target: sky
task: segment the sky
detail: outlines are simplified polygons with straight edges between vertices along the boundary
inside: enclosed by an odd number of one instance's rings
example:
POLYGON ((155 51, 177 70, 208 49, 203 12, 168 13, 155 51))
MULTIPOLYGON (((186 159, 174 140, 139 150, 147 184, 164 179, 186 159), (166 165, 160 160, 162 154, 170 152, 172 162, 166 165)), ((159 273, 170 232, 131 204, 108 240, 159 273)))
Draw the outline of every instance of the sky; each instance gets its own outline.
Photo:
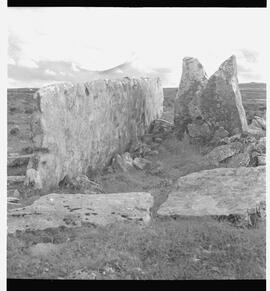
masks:
POLYGON ((267 78, 265 57, 267 50, 265 46, 266 39, 267 15, 265 9, 220 9, 172 8, 54 8, 8 8, 8 87, 39 87, 49 83, 67 81, 89 81, 100 78, 115 78, 127 76, 160 76, 163 87, 178 87, 181 76, 182 59, 187 56, 197 58, 202 64, 208 76, 214 73, 224 60, 235 54, 237 59, 239 82, 265 82, 267 78))

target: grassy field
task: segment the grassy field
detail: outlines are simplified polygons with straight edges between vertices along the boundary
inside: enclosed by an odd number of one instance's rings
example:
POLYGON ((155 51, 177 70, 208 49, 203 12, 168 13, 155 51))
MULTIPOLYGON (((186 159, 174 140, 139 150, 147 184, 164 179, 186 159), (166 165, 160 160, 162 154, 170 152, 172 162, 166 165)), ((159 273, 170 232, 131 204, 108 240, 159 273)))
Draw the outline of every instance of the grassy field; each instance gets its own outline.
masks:
POLYGON ((144 227, 128 223, 101 227, 87 226, 70 229, 49 229, 45 231, 40 231, 25 233, 19 233, 15 236, 8 236, 7 263, 7 270, 8 278, 71 279, 146 279, 150 280, 195 279, 265 279, 265 225, 260 225, 259 229, 238 229, 225 222, 218 222, 210 218, 183 218, 176 220, 153 221, 149 226, 144 227))
MULTIPOLYGON (((149 192, 154 196, 153 219, 150 225, 144 227, 130 223, 98 227, 91 225, 71 229, 65 228, 49 229, 42 231, 27 232, 14 235, 8 235, 7 254, 7 270, 8 278, 116 279, 254 279, 265 278, 265 223, 261 222, 258 228, 239 228, 225 220, 221 222, 209 217, 199 218, 186 217, 174 219, 161 219, 155 215, 157 208, 165 201, 175 182, 178 178, 187 174, 205 169, 210 169, 210 165, 203 163, 203 153, 205 149, 189 144, 186 140, 178 141, 173 134, 169 134, 161 143, 155 145, 158 155, 146 157, 152 162, 153 168, 142 171, 135 169, 129 172, 112 172, 104 171, 91 178, 104 188, 104 193, 143 191, 149 192)), ((8 133, 17 126, 19 131, 8 135, 8 152, 26 154, 30 145, 30 137, 29 118, 35 107, 33 96, 34 89, 8 90, 8 133)), ((260 107, 253 106, 246 114, 263 114, 265 110, 265 94, 264 87, 245 84, 242 90, 244 104, 258 100, 260 107), (253 97, 248 96, 249 92, 253 97)), ((163 118, 172 121, 174 99, 177 88, 165 88, 164 113, 163 118)), ((8 168, 8 175, 24 175, 27 163, 8 168)), ((40 197, 38 193, 20 200, 21 206, 28 205, 40 197)), ((23 184, 14 184, 8 187, 10 191, 16 190, 25 191, 23 184)), ((69 189, 57 188, 54 192, 74 193, 69 189)))

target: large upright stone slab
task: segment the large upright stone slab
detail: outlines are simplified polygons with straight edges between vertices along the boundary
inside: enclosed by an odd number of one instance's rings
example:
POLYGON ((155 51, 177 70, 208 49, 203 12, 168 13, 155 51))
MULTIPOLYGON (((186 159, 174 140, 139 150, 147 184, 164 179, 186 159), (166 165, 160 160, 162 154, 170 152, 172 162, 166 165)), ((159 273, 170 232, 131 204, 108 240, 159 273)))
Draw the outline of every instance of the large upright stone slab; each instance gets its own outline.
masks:
POLYGON ((220 127, 222 127, 231 134, 233 134, 234 130, 238 128, 242 132, 247 130, 247 123, 245 111, 242 102, 242 97, 238 85, 237 70, 236 57, 233 55, 222 64, 217 72, 212 75, 208 81, 207 85, 202 94, 201 99, 201 109, 203 117, 210 125, 214 129, 220 127))
POLYGON ((207 83, 207 77, 202 65, 196 58, 187 57, 183 59, 182 71, 182 75, 179 87, 177 93, 175 101, 174 116, 174 121, 179 137, 182 138, 184 133, 187 129, 187 125, 192 122, 201 117, 200 104, 200 98, 203 90, 207 83))
POLYGON ((192 173, 178 179, 175 189, 168 195, 168 199, 162 204, 157 213, 162 216, 178 215, 191 216, 218 215, 224 215, 237 214, 244 215, 247 213, 247 209, 256 207, 256 204, 266 201, 266 175, 264 166, 258 167, 221 168, 219 168, 192 173))
POLYGON ((117 152, 124 152, 134 140, 143 135, 152 121, 161 116, 163 109, 163 91, 159 79, 153 78, 130 79, 126 78, 119 80, 99 80, 88 83, 75 84, 71 83, 61 83, 42 87, 35 95, 38 109, 34 114, 31 124, 32 138, 36 154, 28 163, 27 181, 35 183, 37 188, 48 189, 55 187, 67 175, 72 177, 102 168, 106 165, 117 152))

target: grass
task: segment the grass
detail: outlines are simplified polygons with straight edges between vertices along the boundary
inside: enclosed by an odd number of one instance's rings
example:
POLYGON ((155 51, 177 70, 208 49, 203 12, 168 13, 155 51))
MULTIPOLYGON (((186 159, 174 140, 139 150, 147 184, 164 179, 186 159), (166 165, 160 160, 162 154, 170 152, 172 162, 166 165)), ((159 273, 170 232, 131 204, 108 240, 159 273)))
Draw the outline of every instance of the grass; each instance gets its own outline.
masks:
POLYGON ((168 280, 179 279, 265 279, 265 224, 256 229, 238 229, 224 222, 218 222, 210 218, 199 219, 193 218, 185 218, 176 220, 157 220, 145 227, 129 223, 102 227, 84 226, 79 228, 46 230, 27 233, 21 233, 16 236, 8 235, 8 242, 7 259, 8 264, 7 273, 9 278, 47 278, 54 279, 58 278, 109 279, 146 279, 155 280, 164 279, 168 280), (42 242, 52 242, 60 247, 45 256, 33 256, 29 251, 32 245, 42 242))

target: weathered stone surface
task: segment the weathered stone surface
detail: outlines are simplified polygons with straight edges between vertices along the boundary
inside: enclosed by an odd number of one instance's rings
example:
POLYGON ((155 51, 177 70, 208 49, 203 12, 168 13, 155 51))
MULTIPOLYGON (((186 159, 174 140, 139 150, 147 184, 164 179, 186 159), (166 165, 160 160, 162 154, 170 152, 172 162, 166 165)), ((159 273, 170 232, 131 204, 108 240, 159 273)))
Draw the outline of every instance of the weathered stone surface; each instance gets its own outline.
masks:
POLYGON ((122 155, 118 154, 113 158, 113 160, 112 165, 115 170, 119 170, 125 172, 126 172, 132 169, 133 167, 133 160, 129 153, 127 152, 122 155))
POLYGON ((233 156, 227 161, 226 165, 228 168, 243 167, 247 167, 249 165, 250 161, 250 156, 248 152, 242 152, 244 153, 239 153, 233 156))
POLYGON ((244 132, 250 135, 256 137, 254 138, 258 139, 262 137, 265 137, 266 135, 266 131, 261 129, 262 128, 255 127, 257 126, 250 125, 246 131, 244 132))
POLYGON ((191 123, 187 125, 188 131, 189 136, 193 138, 197 138, 210 137, 211 133, 211 132, 208 125, 206 123, 200 124, 191 123))
POLYGON ((21 196, 20 192, 16 189, 15 189, 12 196, 18 198, 22 197, 21 196))
POLYGON ((38 256, 45 257, 58 251, 61 246, 62 245, 50 243, 39 243, 34 245, 29 248, 29 252, 31 256, 38 256))
POLYGON ((257 137, 262 137, 266 136, 266 123, 264 119, 258 116, 254 116, 254 118, 251 123, 248 127, 247 131, 248 133, 257 137))
POLYGON ((266 155, 261 155, 257 157, 258 161, 258 165, 260 166, 261 165, 266 165, 266 155))
POLYGON ((249 167, 231 168, 219 168, 211 170, 206 170, 190 174, 179 178, 175 190, 169 194, 168 199, 161 206, 157 213, 162 216, 177 215, 187 215, 192 216, 215 215, 246 214, 248 208, 255 207, 258 202, 265 201, 266 197, 266 182, 265 167, 262 166, 253 168, 249 167))
POLYGON ((15 203, 16 205, 18 203, 19 199, 20 198, 14 197, 7 197, 7 202, 11 204, 15 203))
POLYGON ((224 62, 216 73, 210 77, 201 97, 201 109, 203 117, 206 120, 214 127, 221 126, 232 135, 235 128, 239 128, 242 131, 247 129, 247 123, 245 111, 242 102, 242 97, 238 86, 236 56, 232 56, 224 62))
POLYGON ((229 138, 229 142, 231 143, 236 141, 240 141, 241 137, 241 134, 236 134, 230 137, 229 138))
POLYGON ((264 153, 265 155, 266 151, 266 137, 261 137, 263 138, 260 138, 256 144, 256 146, 255 146, 257 151, 261 152, 259 153, 264 153))
POLYGON ((217 144, 223 139, 227 137, 228 137, 229 133, 229 132, 222 127, 219 127, 215 132, 213 137, 211 141, 211 144, 217 144))
POLYGON ((187 128, 187 125, 197 118, 201 116, 200 105, 200 97, 205 86, 207 82, 207 77, 202 65, 198 60, 194 58, 187 57, 183 59, 182 71, 182 75, 178 91, 176 97, 175 101, 174 118, 174 123, 177 129, 178 134, 181 139, 187 128))
POLYGON ((61 226, 72 227, 81 226, 82 222, 92 223, 98 225, 104 225, 114 223, 118 221, 136 221, 144 223, 148 223, 151 219, 150 210, 153 204, 153 198, 151 194, 140 192, 132 193, 98 194, 97 195, 73 194, 48 194, 35 201, 32 205, 22 208, 18 208, 14 210, 8 211, 8 233, 13 233, 17 230, 25 231, 26 230, 33 230, 51 228, 56 228, 61 226))
POLYGON ((224 160, 238 153, 243 149, 243 145, 239 142, 235 142, 228 144, 219 146, 215 148, 210 152, 206 155, 204 157, 205 160, 211 164, 217 165, 224 160))
MULTIPOLYGON (((42 182, 41 180, 39 171, 33 168, 28 168, 26 172, 26 177, 24 183, 24 185, 29 186, 33 186, 37 189, 41 189, 42 187, 42 182)), ((30 161, 31 163, 31 160, 30 161)))
POLYGON ((258 116, 254 116, 254 120, 253 118, 251 125, 252 123, 255 127, 262 128, 260 129, 266 130, 266 123, 264 119, 258 116))
POLYGON ((174 128, 174 124, 166 120, 162 119, 155 119, 151 124, 149 128, 149 132, 150 134, 154 134, 157 137, 160 133, 161 135, 159 136, 161 136, 170 132, 174 128))
POLYGON ((140 157, 138 157, 133 160, 133 165, 138 169, 142 170, 146 168, 146 167, 151 165, 151 161, 148 160, 140 157))
POLYGON ((161 115, 163 108, 163 91, 159 79, 133 79, 126 78, 112 81, 99 80, 88 83, 81 84, 64 83, 51 85, 43 87, 36 93, 35 97, 37 101, 39 111, 34 112, 31 123, 32 139, 36 154, 29 163, 28 167, 33 169, 38 173, 30 176, 38 178, 37 188, 48 189, 56 186, 67 174, 71 177, 105 167, 116 153, 122 153, 129 147, 132 142, 145 133, 152 121, 161 115))

